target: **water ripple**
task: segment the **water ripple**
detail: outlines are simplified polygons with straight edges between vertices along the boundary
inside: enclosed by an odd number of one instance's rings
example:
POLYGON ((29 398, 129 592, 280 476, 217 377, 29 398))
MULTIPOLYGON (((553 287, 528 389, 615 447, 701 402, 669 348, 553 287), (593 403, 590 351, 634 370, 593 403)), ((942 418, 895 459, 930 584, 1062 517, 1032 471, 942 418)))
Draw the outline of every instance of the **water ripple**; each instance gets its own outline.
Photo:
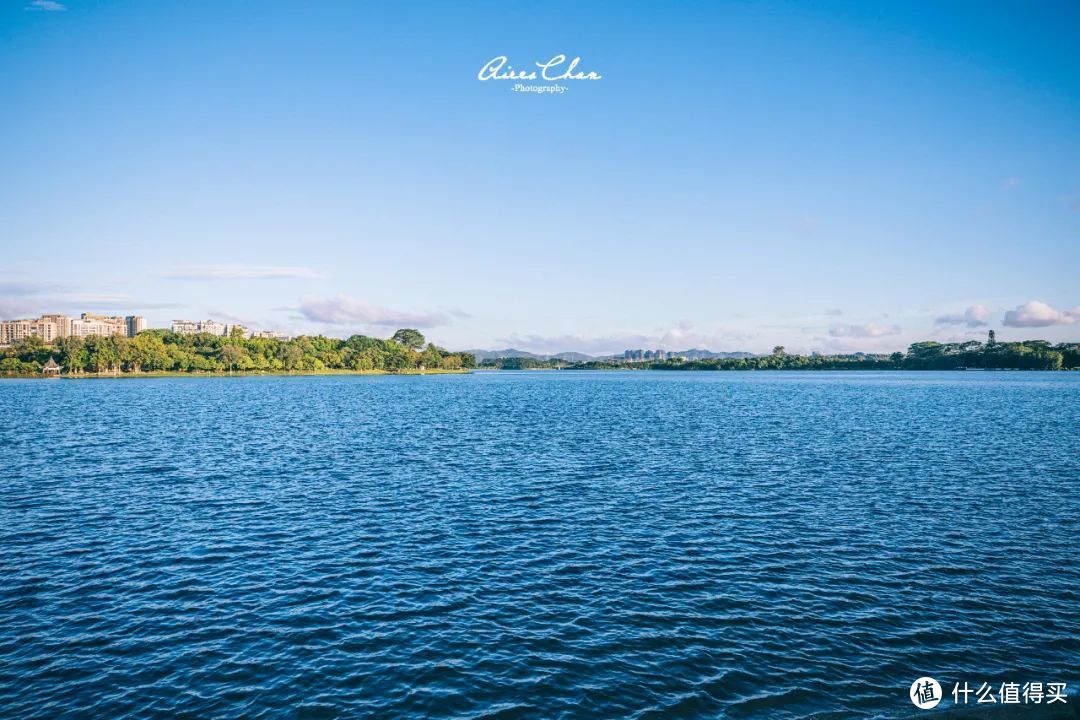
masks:
POLYGON ((0 496, 0 716, 25 718, 142 717, 787 718, 908 717, 910 681, 927 674, 943 682, 1076 681, 1080 650, 1080 431, 1080 376, 1036 373, 504 373, 408 378, 247 378, 0 382, 0 447, 6 460, 0 496))

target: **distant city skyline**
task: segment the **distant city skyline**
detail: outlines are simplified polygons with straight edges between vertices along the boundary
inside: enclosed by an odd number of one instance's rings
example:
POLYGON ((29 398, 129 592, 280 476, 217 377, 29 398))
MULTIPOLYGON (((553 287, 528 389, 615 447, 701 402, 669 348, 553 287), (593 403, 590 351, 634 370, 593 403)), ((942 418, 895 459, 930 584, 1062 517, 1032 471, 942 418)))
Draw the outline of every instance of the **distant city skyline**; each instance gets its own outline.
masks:
POLYGON ((53 344, 66 337, 112 336, 134 337, 146 329, 145 318, 135 315, 120 316, 91 313, 82 313, 77 317, 71 317, 62 313, 47 313, 35 318, 0 318, 0 346, 6 346, 35 337, 46 343, 53 344))
POLYGON ((726 3, 668 8, 620 4, 475 5, 326 3, 153 3, 9 2, 0 9, 0 219, 0 319, 83 312, 145 316, 148 328, 191 317, 289 334, 388 335, 413 326, 442 347, 618 354, 629 348, 764 352, 782 344, 792 352, 891 352, 917 341, 978 339, 1076 341, 1080 334, 1080 7, 1073 3, 726 3), (603 78, 573 85, 562 95, 528 96, 476 76, 497 55, 521 68, 563 52, 603 78))

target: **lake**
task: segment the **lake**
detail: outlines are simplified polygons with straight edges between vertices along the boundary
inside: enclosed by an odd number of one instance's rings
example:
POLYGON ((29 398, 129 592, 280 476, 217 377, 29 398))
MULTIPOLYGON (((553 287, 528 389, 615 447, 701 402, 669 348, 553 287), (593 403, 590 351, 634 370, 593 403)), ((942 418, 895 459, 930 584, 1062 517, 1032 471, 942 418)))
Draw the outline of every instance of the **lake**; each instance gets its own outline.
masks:
POLYGON ((0 716, 25 718, 262 717, 445 718, 726 717, 732 718, 906 717, 917 711, 907 696, 913 679, 932 675, 949 694, 955 682, 1080 682, 1080 373, 910 373, 654 372, 513 372, 401 377, 254 377, 0 381, 0 629, 0 716))

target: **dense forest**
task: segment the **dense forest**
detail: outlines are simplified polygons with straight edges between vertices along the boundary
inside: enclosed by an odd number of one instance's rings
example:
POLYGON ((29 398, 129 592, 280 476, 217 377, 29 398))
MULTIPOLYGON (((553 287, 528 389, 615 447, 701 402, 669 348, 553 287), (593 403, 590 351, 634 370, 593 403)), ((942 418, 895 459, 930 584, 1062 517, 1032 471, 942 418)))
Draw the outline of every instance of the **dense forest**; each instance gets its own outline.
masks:
POLYGON ((39 375, 50 358, 60 365, 64 374, 175 372, 314 372, 338 370, 404 372, 422 370, 462 370, 475 366, 475 359, 471 354, 453 353, 426 342, 424 336, 415 329, 401 329, 389 340, 356 335, 344 340, 319 336, 302 336, 286 340, 271 338, 248 338, 239 334, 229 337, 205 334, 183 335, 166 330, 146 330, 131 338, 116 336, 64 337, 54 345, 47 345, 36 337, 27 338, 4 350, 0 364, 0 373, 11 375, 39 375))
POLYGON ((966 368, 977 369, 1020 369, 1045 370, 1080 369, 1080 343, 1065 343, 1053 345, 1045 341, 997 342, 992 339, 985 343, 974 341, 959 343, 922 342, 911 345, 906 353, 898 352, 891 354, 805 355, 789 354, 779 345, 771 354, 747 358, 726 358, 687 360, 677 358, 660 361, 630 362, 607 360, 573 363, 560 360, 539 360, 531 358, 511 358, 488 360, 481 363, 481 368, 516 369, 618 369, 694 370, 946 370, 966 368))

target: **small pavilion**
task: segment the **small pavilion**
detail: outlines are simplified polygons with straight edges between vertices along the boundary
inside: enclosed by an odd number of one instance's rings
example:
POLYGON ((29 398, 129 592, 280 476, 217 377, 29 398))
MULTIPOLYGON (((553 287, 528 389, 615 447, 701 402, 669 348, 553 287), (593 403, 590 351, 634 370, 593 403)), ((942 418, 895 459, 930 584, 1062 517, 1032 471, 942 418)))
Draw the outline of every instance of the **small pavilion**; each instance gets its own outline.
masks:
POLYGON ((50 357, 48 361, 42 368, 42 373, 47 376, 60 376, 61 366, 57 364, 54 358, 50 357))

